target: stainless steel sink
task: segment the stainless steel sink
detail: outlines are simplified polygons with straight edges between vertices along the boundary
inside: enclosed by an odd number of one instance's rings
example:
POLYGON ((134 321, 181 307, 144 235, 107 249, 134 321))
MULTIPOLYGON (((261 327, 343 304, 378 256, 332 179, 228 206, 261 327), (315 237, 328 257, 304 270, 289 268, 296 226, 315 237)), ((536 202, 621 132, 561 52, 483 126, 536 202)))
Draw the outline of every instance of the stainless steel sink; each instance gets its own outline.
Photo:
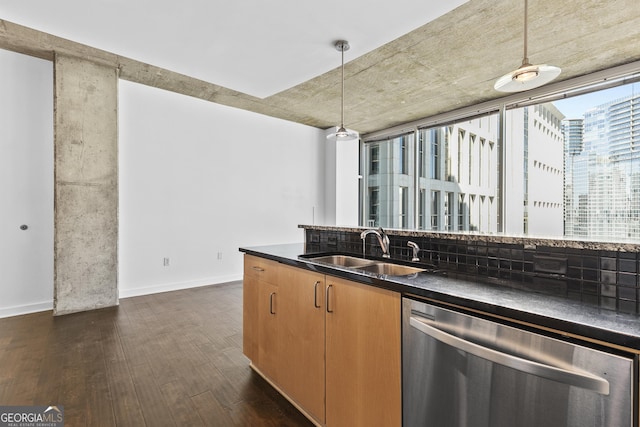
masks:
POLYGON ((370 260, 353 256, 345 255, 328 255, 324 256, 312 257, 306 258, 312 261, 333 265, 376 274, 380 274, 392 276, 405 276, 425 271, 425 269, 409 266, 374 260, 370 260))
POLYGON ((425 271, 425 269, 402 265, 389 263, 381 262, 358 268, 361 270, 378 274, 381 274, 393 276, 402 276, 409 275, 425 271))
POLYGON ((307 258, 315 262, 319 262, 324 263, 350 268, 357 268, 365 266, 371 265, 377 261, 360 258, 354 256, 342 255, 330 255, 328 256, 321 256, 319 257, 307 258))

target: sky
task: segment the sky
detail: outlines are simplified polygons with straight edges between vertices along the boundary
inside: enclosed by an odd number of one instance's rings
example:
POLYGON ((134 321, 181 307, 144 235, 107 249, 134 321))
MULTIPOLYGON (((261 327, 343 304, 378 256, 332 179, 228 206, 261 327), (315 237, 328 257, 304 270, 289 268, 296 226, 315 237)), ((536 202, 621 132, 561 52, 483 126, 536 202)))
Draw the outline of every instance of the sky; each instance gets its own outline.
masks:
POLYGON ((577 96, 563 100, 552 102, 567 118, 582 118, 585 111, 591 108, 608 102, 635 94, 640 93, 640 83, 633 83, 605 90, 595 92, 584 95, 577 96))

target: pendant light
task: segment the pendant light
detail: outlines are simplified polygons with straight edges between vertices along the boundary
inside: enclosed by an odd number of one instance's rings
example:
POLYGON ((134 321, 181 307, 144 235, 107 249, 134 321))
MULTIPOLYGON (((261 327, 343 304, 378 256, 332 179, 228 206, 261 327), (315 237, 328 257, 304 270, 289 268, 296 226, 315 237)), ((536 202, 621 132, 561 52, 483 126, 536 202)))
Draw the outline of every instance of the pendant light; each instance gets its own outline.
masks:
POLYGON ((530 65, 527 53, 527 36, 528 0, 524 0, 524 55, 522 65, 517 69, 503 76, 495 82, 494 89, 503 92, 517 92, 532 89, 543 85, 555 79, 560 73, 561 69, 557 67, 544 64, 542 65, 530 65))
POLYGON ((341 66, 341 120, 340 125, 336 131, 336 132, 327 135, 327 139, 336 138, 336 140, 345 141, 356 139, 358 138, 358 134, 352 131, 348 130, 344 127, 344 52, 349 50, 350 46, 348 42, 344 40, 339 40, 335 42, 335 47, 341 54, 342 59, 341 66))

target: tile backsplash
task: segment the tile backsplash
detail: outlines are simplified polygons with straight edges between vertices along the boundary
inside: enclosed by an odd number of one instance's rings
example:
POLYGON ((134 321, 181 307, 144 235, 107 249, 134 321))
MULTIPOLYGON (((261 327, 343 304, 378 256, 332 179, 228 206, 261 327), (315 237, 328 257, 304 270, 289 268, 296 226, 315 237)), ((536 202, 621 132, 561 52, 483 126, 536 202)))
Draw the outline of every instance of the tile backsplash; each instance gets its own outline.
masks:
MULTIPOLYGON (((580 248, 575 245, 562 245, 555 241, 516 239, 474 236, 465 237, 416 232, 387 232, 390 239, 390 253, 393 260, 411 261, 412 249, 406 245, 408 241, 414 241, 420 248, 419 256, 421 264, 432 265, 443 270, 503 286, 519 288, 527 291, 551 294, 596 305, 609 310, 631 313, 639 313, 640 289, 639 275, 640 271, 638 250, 602 250, 589 243, 580 248)), ((360 238, 361 229, 330 227, 313 227, 301 226, 305 231, 305 252, 337 252, 361 255, 363 251, 363 242, 360 238)), ((382 253, 375 236, 367 236, 364 248, 368 256, 380 257, 382 253)))

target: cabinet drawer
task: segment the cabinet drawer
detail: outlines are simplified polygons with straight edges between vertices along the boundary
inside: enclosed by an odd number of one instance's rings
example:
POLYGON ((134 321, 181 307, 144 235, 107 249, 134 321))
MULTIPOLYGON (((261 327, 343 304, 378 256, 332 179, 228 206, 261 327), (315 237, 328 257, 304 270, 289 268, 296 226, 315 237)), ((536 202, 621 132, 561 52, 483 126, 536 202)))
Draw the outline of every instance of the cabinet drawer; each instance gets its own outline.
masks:
POLYGON ((262 258, 249 255, 245 255, 244 264, 244 274, 246 277, 255 278, 267 282, 275 284, 277 283, 278 267, 278 262, 273 261, 262 258))

